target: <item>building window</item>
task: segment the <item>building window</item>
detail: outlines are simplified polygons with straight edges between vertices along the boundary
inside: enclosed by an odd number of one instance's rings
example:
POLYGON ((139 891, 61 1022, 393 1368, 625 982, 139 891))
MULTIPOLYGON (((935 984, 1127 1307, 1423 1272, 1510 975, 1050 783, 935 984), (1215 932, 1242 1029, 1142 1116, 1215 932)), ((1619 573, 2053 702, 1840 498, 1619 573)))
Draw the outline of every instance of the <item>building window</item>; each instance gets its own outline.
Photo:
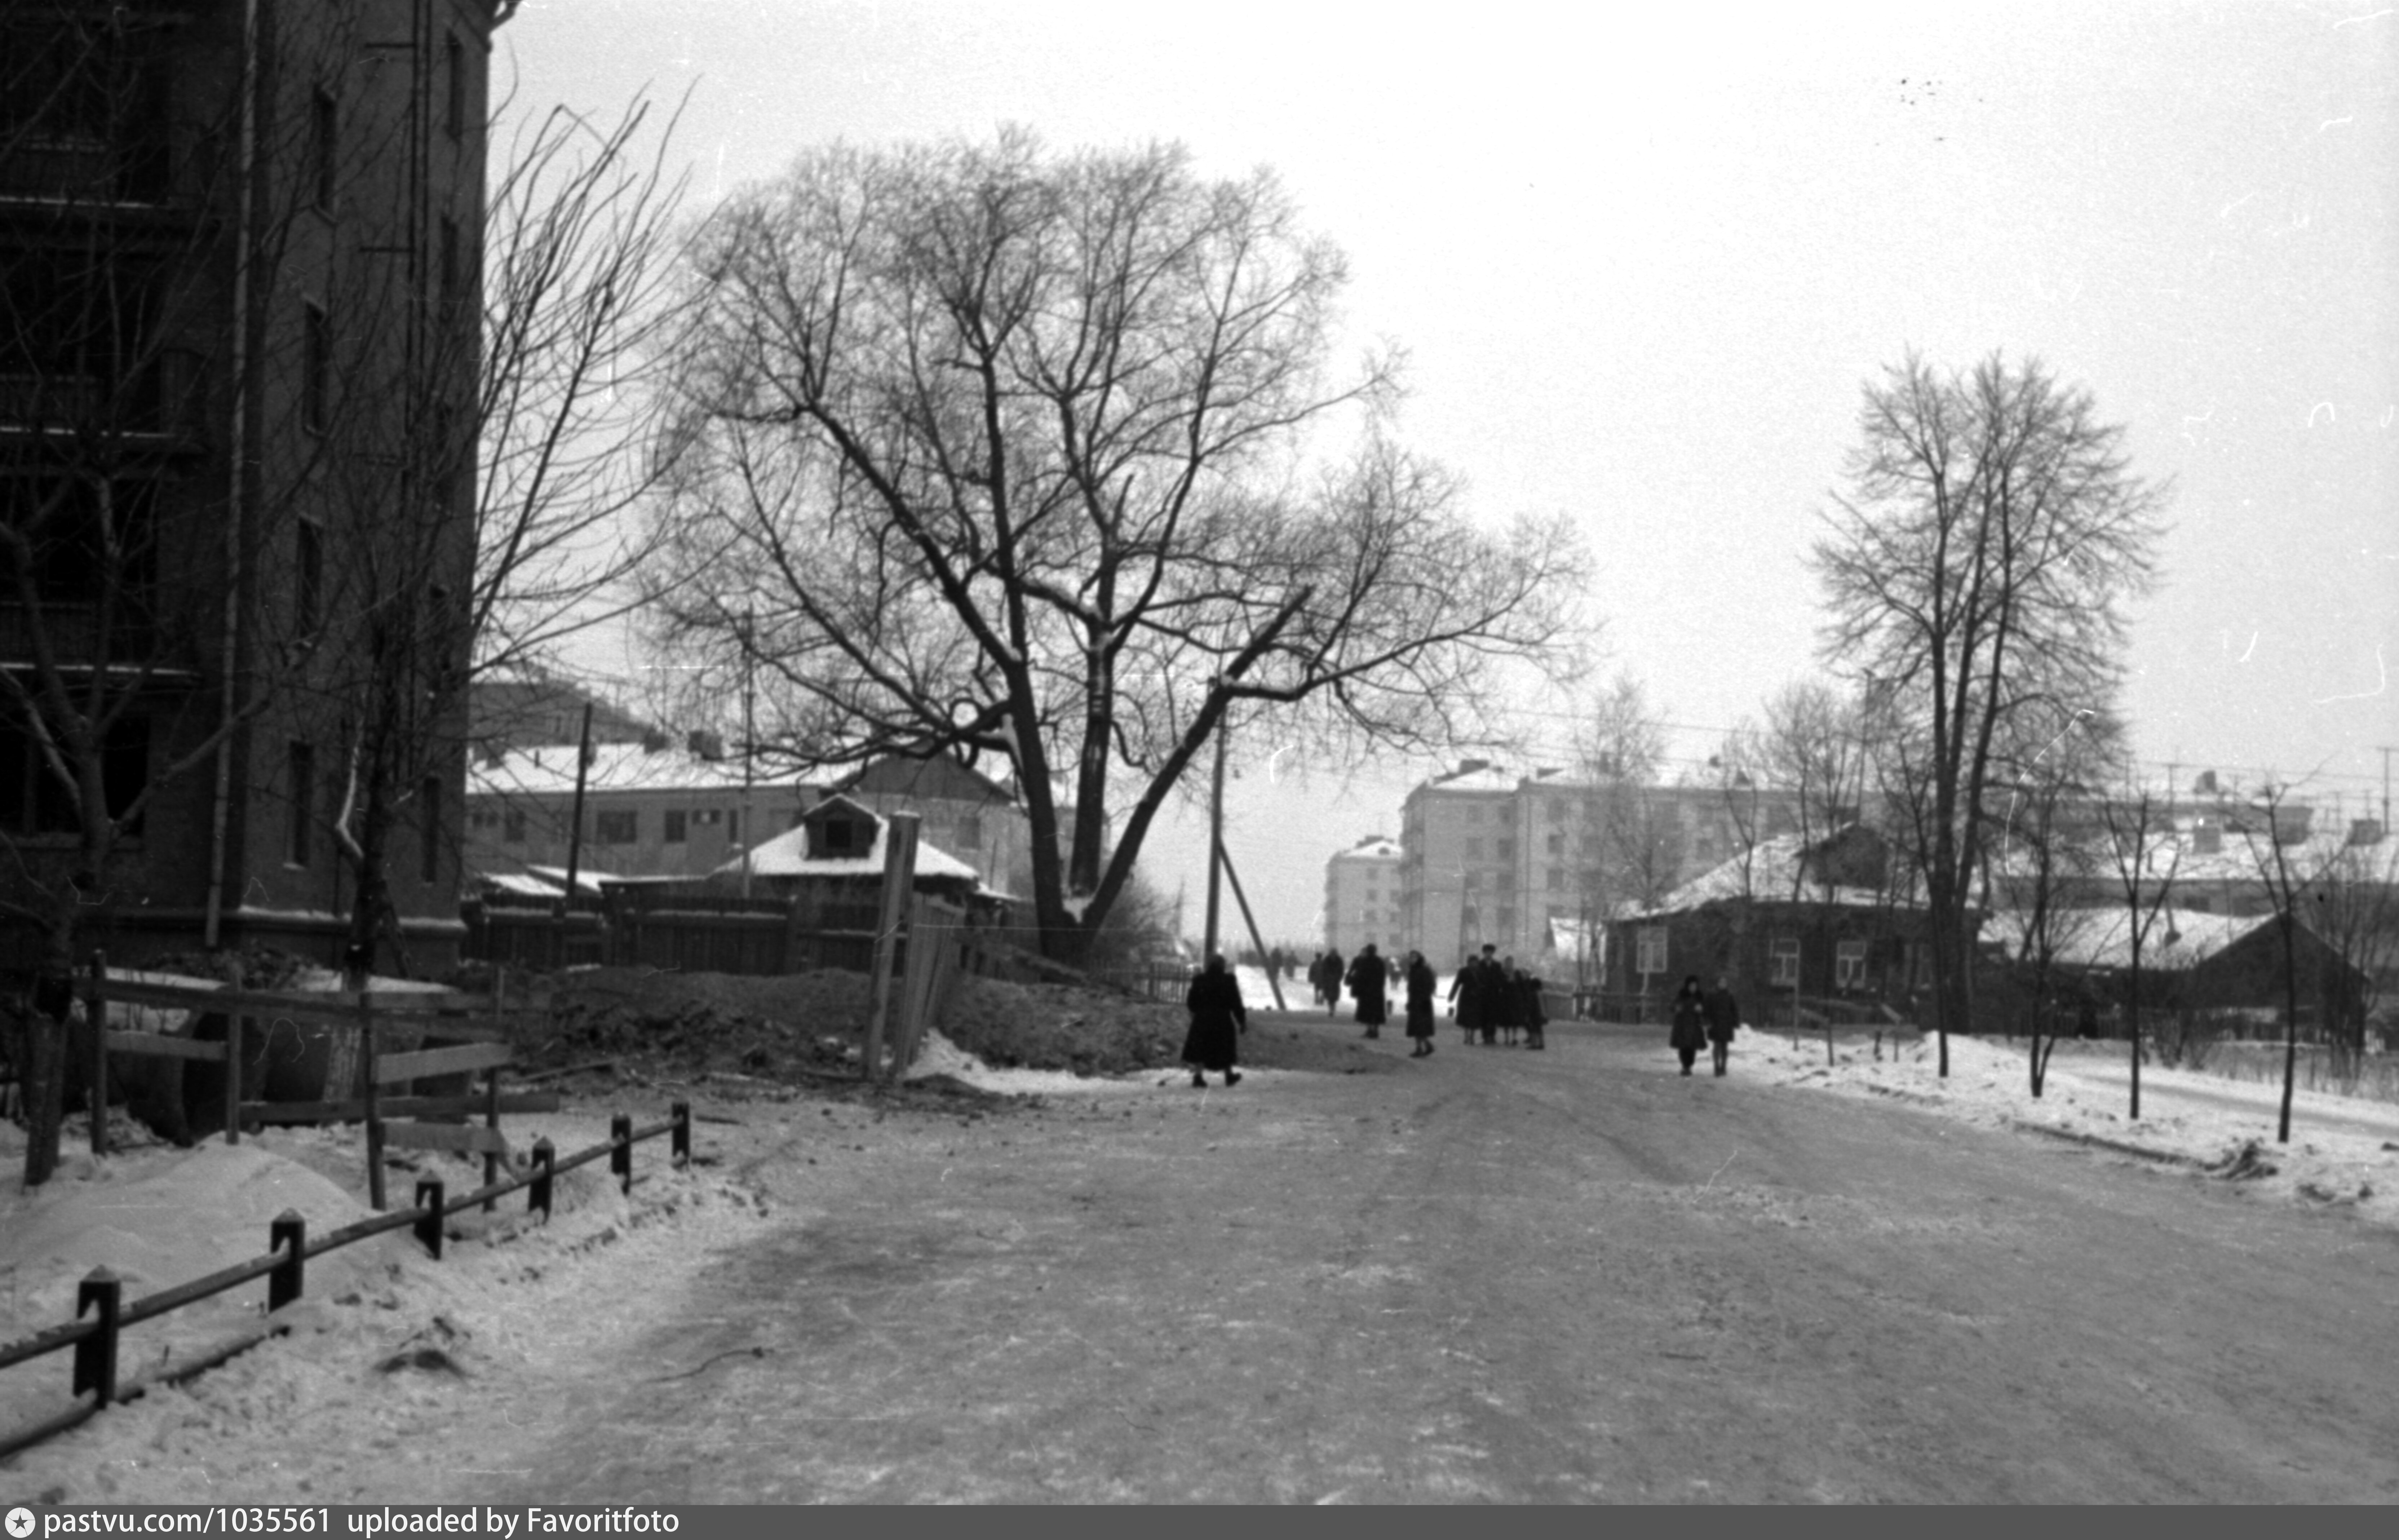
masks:
POLYGON ((1504 862, 1512 862, 1515 858, 1515 844, 1512 838, 1500 838, 1496 843, 1496 858, 1504 862))
POLYGON ((506 844, 523 844, 527 837, 527 817, 523 809, 510 808, 504 813, 502 823, 502 838, 506 844))
POLYGON ((1480 861, 1483 855, 1483 841, 1478 837, 1468 837, 1463 842, 1465 858, 1480 861))
MULTIPOLYGON (((445 215, 440 220, 438 258, 439 297, 444 316, 454 315, 462 299, 463 282, 461 236, 459 224, 454 218, 445 215)), ((449 453, 446 444, 441 453, 449 453)))
POLYGON ((1474 823, 1479 823, 1483 821, 1484 809, 1480 804, 1469 804, 1465 810, 1466 822, 1474 823))
POLYGON ((309 160, 315 205, 330 216, 335 209, 338 191, 337 153, 338 104, 332 93, 320 88, 315 94, 311 114, 309 160))
MULTIPOLYGON (((73 798, 49 765, 47 758, 34 736, 13 722, 0 727, 0 833, 70 834, 81 831, 81 822, 73 798)), ((125 717, 111 726, 102 748, 102 777, 107 817, 119 819, 148 787, 150 731, 146 717, 125 717)), ((139 837, 143 819, 137 817, 119 829, 122 837, 139 837)))
POLYGON ((1565 851, 1565 836, 1559 832, 1551 832, 1546 839, 1546 851, 1552 855, 1559 855, 1565 851))
POLYGON ((455 33, 446 35, 444 52, 445 74, 445 126, 448 133, 454 140, 462 137, 466 130, 468 89, 465 46, 455 33))
POLYGON ((420 881, 429 885, 438 882, 440 872, 442 784, 439 777, 428 777, 422 780, 419 790, 420 881))
POLYGON ((594 817, 593 843, 599 845, 630 845, 638 843, 638 812, 634 810, 601 811, 594 817))
POLYGON ((723 817, 726 831, 725 838, 728 844, 738 844, 740 837, 740 817, 738 810, 727 810, 723 817))
POLYGON ((287 748, 287 787, 290 818, 287 833, 287 864, 304 869, 310 864, 312 853, 315 778, 314 749, 311 744, 294 741, 287 748))
POLYGON ((303 638, 313 637, 319 628, 322 598, 323 564, 322 529, 314 520, 303 519, 295 528, 294 616, 298 633, 303 638))
POLYGON ((312 432, 323 434, 328 425, 332 365, 332 345, 327 311, 313 303, 304 304, 304 319, 302 370, 302 415, 304 426, 312 432))
POLYGON ((1796 987, 1799 977, 1800 943, 1796 937, 1776 937, 1770 943, 1769 982, 1776 986, 1796 987))
POLYGON ((1863 939, 1846 939, 1837 942, 1835 978, 1837 987, 1843 990, 1864 987, 1865 983, 1866 942, 1863 939))
POLYGON ((663 816, 663 842, 670 844, 680 844, 687 843, 687 814, 684 809, 666 810, 663 816))

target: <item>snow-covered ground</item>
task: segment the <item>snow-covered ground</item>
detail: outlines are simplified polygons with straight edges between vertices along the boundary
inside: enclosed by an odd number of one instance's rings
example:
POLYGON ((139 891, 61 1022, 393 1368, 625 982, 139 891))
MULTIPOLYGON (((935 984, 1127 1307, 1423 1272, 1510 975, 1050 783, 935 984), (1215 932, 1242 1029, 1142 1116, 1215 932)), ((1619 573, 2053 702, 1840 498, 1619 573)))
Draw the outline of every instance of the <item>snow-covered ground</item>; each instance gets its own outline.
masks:
MULTIPOLYGON (((501 1371, 544 1360, 566 1324, 589 1333, 643 1306, 652 1277, 677 1277, 713 1247, 753 1234, 765 1223, 763 1205, 744 1184, 706 1168, 675 1173, 665 1136, 636 1145, 634 1192, 620 1193, 603 1157, 559 1177, 550 1224, 529 1215, 524 1192, 501 1199, 495 1214, 467 1213, 437 1263, 401 1228, 309 1261, 304 1299, 277 1317, 290 1333, 175 1387, 159 1384, 74 1431, 0 1462, 0 1482, 10 1501, 190 1501, 208 1493, 243 1495, 245 1475, 310 1466, 318 1436, 388 1449, 446 1393, 450 1360, 501 1371)), ((302 1213, 313 1237, 366 1216, 359 1129, 275 1129, 184 1150, 136 1138, 105 1160, 70 1152, 51 1182, 28 1193, 17 1180, 23 1132, 0 1123, 0 1344, 75 1318, 77 1281, 98 1265, 119 1274, 128 1302, 267 1252, 269 1222, 289 1208, 302 1213)), ((119 1358, 120 1391, 265 1324, 263 1278, 125 1331, 119 1358)), ((73 1408, 70 1349, 0 1371, 0 1439, 73 1408)), ((512 1118, 511 1139, 548 1137, 565 1155, 606 1140, 607 1114, 594 1111, 512 1118)), ((427 1155, 454 1196, 481 1183, 480 1161, 427 1155)), ((407 1202, 413 1179, 393 1170, 391 1197, 407 1202)))
MULTIPOLYGON (((491 1221, 470 1214, 439 1263, 401 1230, 311 1262, 305 1301, 284 1313, 291 1332, 180 1386, 164 1386, 0 1465, 7 1496, 57 1501, 189 1501, 200 1491, 244 1496, 261 1482, 280 1491, 332 1456, 312 1439, 358 1439, 349 1475, 321 1478, 328 1502, 383 1476, 411 1427, 456 1414, 460 1382, 410 1369, 450 1354, 483 1376, 531 1371, 581 1344, 608 1344, 655 1315, 659 1281, 685 1277, 713 1250, 756 1235, 767 1222, 763 1202, 725 1164, 673 1173, 663 1138, 639 1146, 634 1194, 619 1195, 602 1160, 561 1177, 555 1221, 534 1224, 519 1194, 491 1221)), ((2301 1092, 2289 1145, 2273 1142, 2277 1088, 2184 1072, 2147 1071, 2144 1118, 2130 1122, 2112 1059, 2062 1047, 2041 1101, 2029 1097, 2021 1046, 1952 1038, 1950 1076, 1937 1077, 1932 1043, 1841 1040, 1829 1066, 1823 1038, 1744 1031, 1735 1049, 1733 1074, 1805 1093, 1882 1100, 1990 1126, 2029 1126, 2242 1175, 2257 1196, 2348 1210, 2371 1223, 2399 1224, 2399 1107, 2301 1092)), ((294 1208, 318 1236, 363 1215, 357 1129, 283 1129, 185 1150, 142 1142, 102 1161, 72 1153, 52 1182, 29 1194, 0 1174, 0 1343, 73 1318, 76 1280, 100 1264, 126 1277, 128 1301, 266 1251, 269 1221, 294 1208)), ((263 1279, 128 1331, 119 1376, 131 1383, 263 1324, 263 1279)), ((999 1092, 1115 1098, 1181 1081, 1179 1070, 1108 1077, 986 1068, 937 1036, 913 1074, 947 1074, 999 1092)), ((0 1371, 0 1437, 70 1407, 68 1352, 0 1371)), ((605 1112, 590 1110, 511 1119, 512 1139, 547 1135, 565 1153, 605 1139, 605 1112)), ((459 1192, 480 1179, 466 1159, 427 1155, 459 1192)), ((22 1162, 22 1133, 0 1124, 0 1173, 22 1162)), ((1300 1073, 1256 1070, 1262 1090, 1300 1073)), ((413 1184, 395 1171, 393 1196, 404 1201, 413 1184)))
POLYGON ((2237 1175, 2259 1194, 2318 1206, 2339 1206, 2372 1223, 2399 1225, 2399 1105, 2304 1090, 2295 1093, 2290 1142, 2276 1142, 2280 1086, 2231 1080, 2202 1073, 2144 1067, 2142 1117, 2131 1120, 2122 1045, 2064 1043, 2051 1060, 2041 1099, 2031 1097, 2026 1045, 1958 1036, 1949 1039, 1950 1074, 1941 1078, 1934 1038, 1884 1039, 1879 1057, 1871 1039, 1839 1038, 1829 1064, 1823 1037, 1743 1029, 1734 1048, 1733 1074, 1769 1076, 1781 1085, 1853 1096, 1883 1098, 1986 1126, 2019 1127, 2149 1154, 2170 1162, 2237 1175))

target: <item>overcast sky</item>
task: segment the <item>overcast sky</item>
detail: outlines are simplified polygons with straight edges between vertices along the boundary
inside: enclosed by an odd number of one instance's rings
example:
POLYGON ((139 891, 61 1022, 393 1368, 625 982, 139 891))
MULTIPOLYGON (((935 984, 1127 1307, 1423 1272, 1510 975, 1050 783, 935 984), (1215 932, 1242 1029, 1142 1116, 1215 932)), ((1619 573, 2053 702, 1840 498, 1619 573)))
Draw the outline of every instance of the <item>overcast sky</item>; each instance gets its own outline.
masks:
MULTIPOLYGON (((1943 365, 2036 355, 2124 426, 2135 470, 2175 486, 2162 588, 2137 610, 2126 704, 2144 761, 2259 779, 2269 769, 2357 814, 2382 798, 2385 746, 2399 738, 2399 13, 2372 0, 2213 5, 1458 7, 815 4, 801 0, 529 0, 500 34, 495 85, 517 74, 521 101, 612 108, 644 87, 668 100, 694 88, 678 142, 695 163, 698 199, 768 175, 809 143, 985 134, 1021 121, 1058 146, 1179 139, 1210 172, 1276 167, 1310 221, 1351 257, 1349 327, 1413 355, 1401 436, 1464 473, 1477 511, 1569 510, 1598 549, 1611 661, 1644 678, 1693 758, 1783 681, 1816 669, 1817 592, 1801 561, 1853 436, 1861 383, 1914 346, 1943 365)), ((1427 767, 1382 765, 1325 815, 1333 780, 1283 762, 1245 775, 1230 845, 1269 932, 1306 934, 1333 847, 1397 825, 1398 797, 1427 767)), ((1145 863, 1170 892, 1187 874, 1197 901, 1204 836, 1179 821, 1145 863)))

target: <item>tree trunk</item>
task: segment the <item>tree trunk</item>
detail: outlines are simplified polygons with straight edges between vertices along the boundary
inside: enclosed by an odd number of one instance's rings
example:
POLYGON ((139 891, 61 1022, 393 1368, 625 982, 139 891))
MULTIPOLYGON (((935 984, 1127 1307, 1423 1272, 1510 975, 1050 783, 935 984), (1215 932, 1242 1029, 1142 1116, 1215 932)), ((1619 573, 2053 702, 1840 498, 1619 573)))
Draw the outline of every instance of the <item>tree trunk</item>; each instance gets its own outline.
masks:
POLYGON ((70 1038, 68 1020, 73 1001, 75 927, 72 918, 59 918, 46 929, 42 969, 36 979, 25 1033, 26 1053, 21 1091, 28 1132, 23 1181, 28 1188, 42 1185, 54 1174, 60 1160, 66 1061, 70 1038))

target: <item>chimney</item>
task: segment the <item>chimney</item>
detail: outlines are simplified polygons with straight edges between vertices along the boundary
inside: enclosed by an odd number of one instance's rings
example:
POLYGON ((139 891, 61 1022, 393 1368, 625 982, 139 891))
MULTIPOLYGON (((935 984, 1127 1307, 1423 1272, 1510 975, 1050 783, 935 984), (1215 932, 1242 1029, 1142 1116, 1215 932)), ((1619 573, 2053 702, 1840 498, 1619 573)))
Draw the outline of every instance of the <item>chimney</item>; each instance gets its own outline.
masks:
POLYGON ((1489 768, 1490 761, 1477 758, 1470 758, 1460 760, 1457 774, 1461 777, 1473 774, 1489 768))
POLYGON ((2384 831, 2379 820, 2369 817, 2352 819, 2347 844, 2352 846, 2368 846, 2379 844, 2383 837, 2384 831))
POLYGON ((711 763, 721 762, 725 757, 724 742, 720 734, 710 730, 696 730, 689 734, 686 744, 689 751, 702 760, 711 763))

